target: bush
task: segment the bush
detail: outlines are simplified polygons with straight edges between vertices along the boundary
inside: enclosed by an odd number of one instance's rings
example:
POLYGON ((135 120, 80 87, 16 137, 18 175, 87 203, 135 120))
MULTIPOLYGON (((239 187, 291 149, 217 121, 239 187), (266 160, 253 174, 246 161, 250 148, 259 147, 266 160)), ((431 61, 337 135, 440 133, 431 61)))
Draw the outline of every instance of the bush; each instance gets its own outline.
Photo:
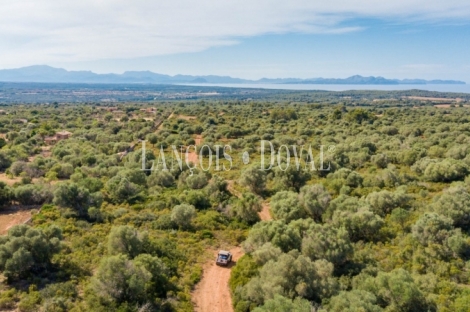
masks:
POLYGON ((465 230, 469 229, 470 223, 470 195, 464 187, 460 186, 451 187, 443 192, 443 194, 434 198, 432 207, 435 212, 445 216, 452 220, 454 225, 460 227, 465 230))
POLYGON ((192 220, 196 215, 196 210, 194 206, 186 204, 176 205, 172 210, 171 215, 171 221, 173 222, 180 227, 184 229, 188 229, 191 226, 192 220))
POLYGON ((360 290, 353 290, 351 291, 342 291, 337 295, 331 298, 330 302, 327 306, 328 309, 320 310, 320 312, 354 312, 358 311, 369 312, 380 312, 384 310, 377 304, 377 298, 371 293, 366 291, 360 290))
POLYGON ((60 241, 62 238, 62 232, 56 227, 45 228, 46 230, 35 229, 25 225, 17 225, 10 229, 7 236, 0 237, 0 270, 9 280, 17 278, 21 278, 34 271, 43 270, 49 266, 52 256, 60 250, 60 241))
POLYGON ((324 185, 317 184, 305 186, 300 189, 299 200, 300 205, 304 208, 305 212, 316 221, 320 223, 323 214, 327 208, 331 199, 331 196, 328 192, 323 186, 324 185))
POLYGON ((253 224, 261 220, 258 214, 262 209, 259 198, 255 195, 251 193, 243 193, 241 198, 237 200, 231 208, 230 212, 233 217, 239 220, 244 221, 248 224, 253 224))
POLYGON ((249 188, 253 193, 260 195, 265 191, 266 185, 266 172, 261 170, 257 166, 252 166, 243 171, 240 177, 240 184, 244 186, 249 188))
POLYGON ((275 219, 281 219, 287 222, 298 219, 306 217, 306 212, 300 205, 297 193, 290 191, 282 191, 277 193, 272 197, 270 202, 271 208, 271 212, 275 219))
POLYGON ((162 292, 166 285, 161 281, 166 281, 166 269, 162 262, 156 257, 151 256, 147 254, 142 254, 133 260, 129 260, 125 255, 120 254, 103 259, 93 280, 91 286, 98 296, 104 300, 111 303, 115 302, 120 303, 152 303, 155 296, 162 296, 162 292))
POLYGON ((324 259, 336 265, 340 265, 346 262, 352 254, 353 250, 352 245, 350 241, 348 232, 343 228, 336 228, 330 225, 321 225, 315 224, 309 228, 302 240, 302 245, 301 249, 303 254, 314 260, 324 259))
POLYGON ((9 205, 10 201, 12 198, 12 192, 9 186, 5 183, 1 181, 0 182, 0 208, 5 206, 9 205))
POLYGON ((20 185, 14 189, 14 197, 20 204, 25 205, 39 205, 52 202, 54 197, 49 187, 41 184, 29 184, 27 185, 20 185))
POLYGON ((125 225, 121 226, 115 227, 112 228, 108 237, 108 253, 111 255, 122 254, 126 255, 132 259, 141 253, 144 252, 149 243, 148 240, 148 235, 146 232, 140 233, 132 227, 125 225))
POLYGON ((74 209, 79 216, 86 216, 89 207, 97 204, 94 199, 86 188, 80 187, 74 183, 60 183, 54 193, 54 198, 53 203, 61 207, 65 207, 74 209))
POLYGON ((450 182, 459 180, 463 180, 468 173, 468 166, 463 162, 458 160, 450 159, 446 159, 441 161, 429 164, 426 168, 424 172, 424 178, 429 181, 436 182, 450 182))
POLYGON ((309 301, 301 298, 297 298, 293 300, 287 298, 279 295, 277 295, 272 299, 270 299, 265 302, 263 306, 255 308, 252 312, 283 312, 287 311, 306 312, 312 312, 312 307, 309 302, 309 301))

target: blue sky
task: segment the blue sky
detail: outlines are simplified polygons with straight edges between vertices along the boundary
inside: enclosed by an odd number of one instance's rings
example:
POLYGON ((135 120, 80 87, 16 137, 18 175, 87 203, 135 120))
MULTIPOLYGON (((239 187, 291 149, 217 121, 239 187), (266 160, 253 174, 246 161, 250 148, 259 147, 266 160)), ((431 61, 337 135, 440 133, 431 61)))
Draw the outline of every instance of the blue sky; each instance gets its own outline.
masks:
POLYGON ((244 0, 199 1, 181 0, 166 2, 157 1, 151 5, 143 0, 133 2, 104 0, 100 1, 83 0, 80 5, 65 5, 55 0, 41 0, 18 2, 6 0, 9 4, 1 7, 0 14, 10 17, 0 23, 0 68, 12 68, 37 64, 46 64, 73 70, 90 70, 101 73, 113 72, 118 73, 128 70, 149 70, 165 74, 222 75, 254 79, 265 77, 347 77, 355 74, 381 76, 392 78, 458 79, 470 82, 470 3, 461 0, 429 1, 414 0, 389 2, 372 0, 331 0, 327 3, 314 3, 310 1, 244 0))

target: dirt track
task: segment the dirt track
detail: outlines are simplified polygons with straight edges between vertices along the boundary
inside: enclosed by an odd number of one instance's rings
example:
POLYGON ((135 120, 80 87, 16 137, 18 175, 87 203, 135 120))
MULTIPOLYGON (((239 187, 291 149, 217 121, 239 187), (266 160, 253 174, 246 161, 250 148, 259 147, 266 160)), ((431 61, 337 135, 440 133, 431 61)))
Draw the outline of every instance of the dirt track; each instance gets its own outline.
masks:
MULTIPOLYGON (((231 267, 235 266, 237 260, 245 254, 240 246, 230 249, 233 256, 233 263, 228 267, 220 267, 215 264, 215 259, 218 251, 212 251, 214 256, 203 268, 203 275, 201 280, 197 285, 192 294, 192 298, 196 312, 232 312, 233 310, 231 296, 228 283, 231 272, 231 267)), ((262 210, 259 214, 261 220, 271 220, 272 218, 269 211, 269 202, 262 202, 262 210)), ((234 196, 241 197, 241 193, 234 189, 234 180, 228 180, 228 189, 234 196)))
POLYGON ((221 267, 216 265, 215 262, 217 251, 213 251, 214 255, 213 259, 205 265, 203 276, 201 280, 196 287, 193 293, 193 301, 196 312, 228 312, 233 311, 231 296, 228 284, 231 271, 231 267, 235 265, 239 258, 244 254, 240 247, 229 249, 233 256, 233 263, 227 267, 221 267))
POLYGON ((268 202, 263 202, 262 204, 262 208, 261 212, 259 212, 260 219, 264 221, 272 220, 272 218, 270 212, 270 207, 268 202))
POLYGON ((14 226, 19 224, 23 224, 31 219, 31 209, 8 209, 0 213, 0 235, 4 235, 7 234, 9 229, 14 226))

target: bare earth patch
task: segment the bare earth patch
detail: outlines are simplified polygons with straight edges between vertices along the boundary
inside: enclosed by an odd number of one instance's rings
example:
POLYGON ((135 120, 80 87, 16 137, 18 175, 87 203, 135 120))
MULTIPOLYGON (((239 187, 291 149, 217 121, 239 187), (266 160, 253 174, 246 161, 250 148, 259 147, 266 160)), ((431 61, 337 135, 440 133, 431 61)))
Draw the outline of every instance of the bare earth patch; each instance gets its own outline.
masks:
POLYGON ((4 210, 0 212, 0 235, 3 235, 7 234, 8 230, 12 227, 16 225, 25 223, 31 219, 31 209, 17 208, 9 208, 11 209, 4 210))
POLYGON ((11 178, 4 173, 1 173, 0 176, 0 181, 4 182, 8 185, 11 186, 15 184, 16 183, 21 182, 21 177, 15 177, 11 178))
POLYGON ((196 145, 200 145, 202 142, 202 136, 200 135, 196 135, 195 139, 195 143, 196 145))
POLYGON ((434 107, 439 108, 450 108, 451 106, 451 104, 437 104, 439 105, 434 105, 434 107))
POLYGON ((175 118, 184 120, 188 121, 195 120, 198 118, 195 116, 191 116, 181 115, 177 115, 177 117, 175 118))

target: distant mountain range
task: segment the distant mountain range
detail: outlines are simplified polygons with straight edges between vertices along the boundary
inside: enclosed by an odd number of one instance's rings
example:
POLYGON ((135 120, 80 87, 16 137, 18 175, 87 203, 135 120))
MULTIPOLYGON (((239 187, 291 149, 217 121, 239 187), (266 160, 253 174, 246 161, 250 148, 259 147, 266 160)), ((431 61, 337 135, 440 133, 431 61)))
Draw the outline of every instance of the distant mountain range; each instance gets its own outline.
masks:
POLYGON ((335 84, 370 85, 426 84, 467 84, 462 81, 450 80, 398 79, 388 79, 381 77, 365 77, 358 75, 343 79, 339 78, 313 78, 309 79, 287 78, 280 78, 274 79, 264 78, 257 80, 251 80, 221 76, 210 75, 206 76, 178 75, 173 76, 155 73, 148 71, 128 71, 121 74, 97 74, 90 71, 69 71, 44 65, 36 65, 17 69, 8 69, 0 70, 0 81, 5 82, 30 82, 53 83, 140 83, 163 84, 175 84, 192 83, 199 84, 203 83, 220 84, 251 84, 256 83, 263 84, 335 84))

